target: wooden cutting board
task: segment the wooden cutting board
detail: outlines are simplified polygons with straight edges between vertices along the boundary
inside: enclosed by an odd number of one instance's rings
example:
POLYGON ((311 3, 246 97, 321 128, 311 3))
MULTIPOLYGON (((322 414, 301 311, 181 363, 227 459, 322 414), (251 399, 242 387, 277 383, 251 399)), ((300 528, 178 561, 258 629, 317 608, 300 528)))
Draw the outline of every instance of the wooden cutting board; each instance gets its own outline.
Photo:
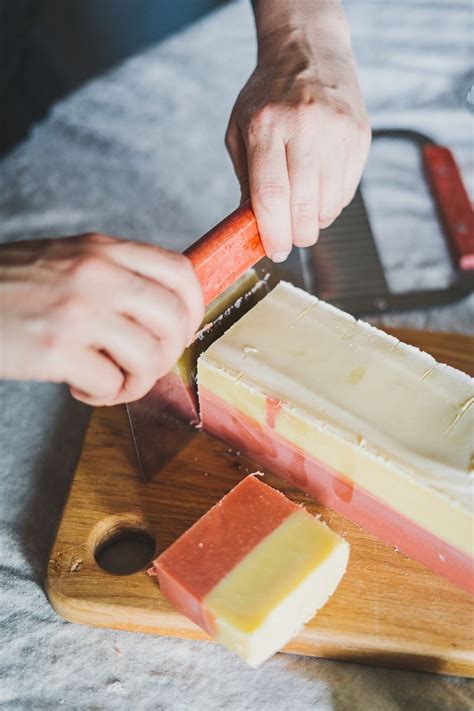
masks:
MULTIPOLYGON (((251 461, 228 449, 227 445, 202 432, 197 432, 154 481, 144 482, 139 479, 125 408, 95 409, 49 561, 46 586, 51 604, 60 615, 72 622, 195 639, 209 639, 206 634, 176 611, 162 596, 155 582, 145 573, 146 565, 133 574, 119 575, 104 571, 96 562, 97 550, 113 535, 146 535, 154 541, 155 551, 149 557, 159 554, 213 505, 245 475, 258 469, 251 461)), ((318 515, 351 543, 351 555, 348 570, 339 588, 324 609, 286 646, 285 651, 322 657, 474 677, 474 600, 467 593, 381 542, 346 519, 313 501, 272 474, 267 473, 264 480, 318 515)), ((474 337, 420 332, 397 329, 391 333, 431 353, 438 359, 472 374, 474 370, 474 337)))

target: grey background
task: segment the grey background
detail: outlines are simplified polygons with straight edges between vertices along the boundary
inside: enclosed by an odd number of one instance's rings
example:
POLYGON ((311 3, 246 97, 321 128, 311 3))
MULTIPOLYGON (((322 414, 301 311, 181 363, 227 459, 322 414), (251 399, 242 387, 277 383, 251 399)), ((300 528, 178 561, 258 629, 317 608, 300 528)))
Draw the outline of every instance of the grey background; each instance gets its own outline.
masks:
POLYGON ((47 49, 54 64, 63 76, 68 89, 74 88, 84 81, 112 67, 145 47, 154 43, 197 19, 207 12, 222 4, 227 0, 45 0, 36 31, 37 37, 47 49))
MULTIPOLYGON (((472 681, 282 655, 253 672, 222 648, 204 644, 72 625, 59 619, 50 607, 41 584, 48 554, 80 449, 90 411, 72 400, 62 386, 30 383, 2 383, 0 434, 0 703, 4 709, 174 709, 227 709, 393 711, 397 710, 464 711, 474 706, 472 681)), ((251 70, 255 59, 254 29, 248 4, 242 1, 228 5, 160 45, 153 46, 74 93, 56 107, 0 165, 0 237, 2 241, 67 234, 93 229, 183 249, 236 205, 239 191, 222 143, 225 127, 234 98, 251 70)), ((347 1, 361 81, 374 124, 417 127, 452 147, 472 196, 473 188, 472 121, 464 100, 471 69, 471 2, 447 2, 353 0, 347 1)), ((448 282, 451 273, 444 243, 418 172, 417 156, 408 145, 377 145, 369 163, 363 188, 392 287, 448 282)), ((474 327, 474 301, 472 297, 453 307, 390 317, 389 321, 437 329, 467 331, 474 327)))

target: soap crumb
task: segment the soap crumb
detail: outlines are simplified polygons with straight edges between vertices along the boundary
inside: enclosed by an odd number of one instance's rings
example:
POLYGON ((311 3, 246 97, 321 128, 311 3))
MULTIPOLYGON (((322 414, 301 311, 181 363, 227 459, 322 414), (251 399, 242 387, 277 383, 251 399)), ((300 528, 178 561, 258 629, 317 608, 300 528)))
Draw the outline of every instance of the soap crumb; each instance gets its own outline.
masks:
POLYGON ((441 554, 439 554, 439 559, 443 562, 445 562, 446 558, 445 555, 441 554))
POLYGON ((244 345, 243 349, 244 353, 258 353, 258 349, 252 346, 248 345, 244 345))
POLYGON ((81 570, 83 564, 83 560, 79 558, 74 560, 71 564, 69 568, 69 573, 77 572, 81 570))
POLYGON ((236 455, 239 456, 241 455, 241 452, 240 451, 236 451, 236 455))

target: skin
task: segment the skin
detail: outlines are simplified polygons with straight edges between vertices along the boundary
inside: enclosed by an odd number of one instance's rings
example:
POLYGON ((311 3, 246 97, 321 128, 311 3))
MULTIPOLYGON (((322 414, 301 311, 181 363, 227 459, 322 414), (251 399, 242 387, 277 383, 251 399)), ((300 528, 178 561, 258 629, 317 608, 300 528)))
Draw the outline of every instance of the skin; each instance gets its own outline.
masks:
POLYGON ((367 114, 358 83, 350 42, 349 28, 338 0, 258 0, 254 4, 258 41, 258 64, 237 99, 227 129, 226 142, 241 189, 243 201, 250 197, 266 252, 275 262, 284 261, 293 246, 306 247, 315 243, 320 229, 329 226, 351 200, 359 183, 369 150, 371 134, 367 114))
MULTIPOLYGON (((96 233, 68 238, 28 241, 0 246, 0 378, 65 382, 75 398, 92 405, 110 405, 139 399, 172 367, 200 325, 204 310, 201 288, 189 261, 184 256, 149 245, 133 243, 96 233)), ((314 245, 320 229, 328 226, 351 200, 360 179, 370 146, 370 130, 351 51, 348 26, 338 0, 256 0, 254 4, 258 42, 258 64, 236 100, 226 134, 226 143, 240 184, 243 200, 250 197, 266 253, 276 262, 284 261, 293 247, 314 245)))
POLYGON ((89 234, 66 239, 40 240, 1 246, 0 251, 0 298, 2 321, 1 373, 3 378, 41 380, 67 383, 74 397, 89 404, 111 405, 135 400, 145 395, 159 378, 170 370, 200 324, 204 311, 201 288, 189 260, 180 254, 99 234, 89 234))

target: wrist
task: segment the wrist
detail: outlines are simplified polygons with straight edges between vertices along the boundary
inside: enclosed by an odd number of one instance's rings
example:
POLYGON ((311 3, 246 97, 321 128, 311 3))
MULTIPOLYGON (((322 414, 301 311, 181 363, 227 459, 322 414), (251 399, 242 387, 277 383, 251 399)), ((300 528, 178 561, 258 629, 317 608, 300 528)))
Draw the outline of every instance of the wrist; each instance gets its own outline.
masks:
POLYGON ((257 34, 259 63, 271 62, 284 51, 293 52, 303 45, 308 52, 321 50, 339 54, 344 53, 351 54, 350 28, 341 4, 340 0, 298 0, 255 0, 253 3, 257 34))

